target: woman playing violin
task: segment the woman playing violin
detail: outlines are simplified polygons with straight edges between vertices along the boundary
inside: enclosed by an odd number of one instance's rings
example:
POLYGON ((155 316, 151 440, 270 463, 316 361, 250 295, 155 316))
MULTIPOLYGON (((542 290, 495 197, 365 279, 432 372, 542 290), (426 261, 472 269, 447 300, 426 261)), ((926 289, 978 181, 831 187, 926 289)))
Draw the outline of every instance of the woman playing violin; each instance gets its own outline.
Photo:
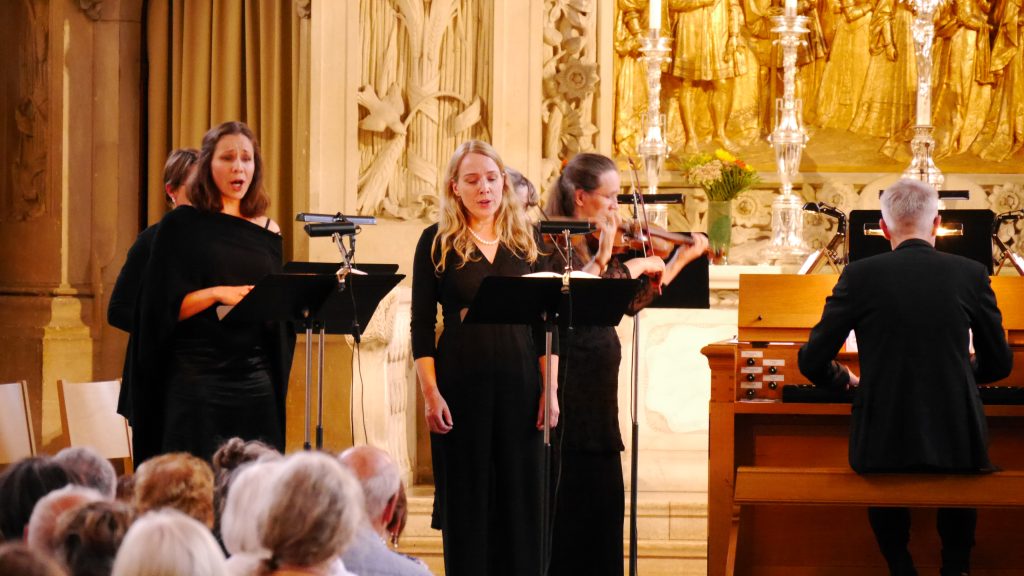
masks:
MULTIPOLYGON (((617 389, 621 347, 614 327, 580 328, 560 333, 559 398, 561 413, 556 445, 560 471, 556 495, 550 575, 622 575, 623 547, 624 488, 620 452, 624 449, 618 423, 617 389)), ((596 248, 581 240, 573 248, 573 268, 610 278, 639 278, 643 281, 627 312, 633 316, 653 300, 662 285, 671 282, 682 268, 707 251, 707 238, 694 234, 691 244, 678 246, 667 262, 658 256, 615 251, 615 240, 621 238, 621 221, 616 197, 620 191, 619 169, 609 157, 588 153, 576 155, 563 170, 548 198, 547 207, 549 216, 591 220, 600 226, 596 248)), ((541 250, 549 255, 549 269, 560 272, 565 266, 564 249, 550 243, 541 250)))

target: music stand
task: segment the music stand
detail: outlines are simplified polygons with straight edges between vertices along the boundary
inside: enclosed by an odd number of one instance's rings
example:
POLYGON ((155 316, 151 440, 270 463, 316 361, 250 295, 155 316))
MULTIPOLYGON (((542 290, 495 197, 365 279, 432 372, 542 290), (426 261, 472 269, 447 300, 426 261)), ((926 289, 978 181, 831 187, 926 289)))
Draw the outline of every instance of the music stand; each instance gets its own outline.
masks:
POLYGON ((550 542, 552 533, 550 492, 551 462, 550 422, 548 408, 551 404, 551 383, 557 375, 552 374, 551 359, 552 335, 555 325, 562 327, 599 326, 617 326, 638 288, 638 281, 630 279, 568 278, 559 275, 551 277, 507 277, 491 276, 484 278, 462 322, 482 324, 519 324, 532 325, 543 322, 545 330, 545 353, 546 375, 545 388, 543 488, 541 531, 542 538, 541 557, 541 575, 545 574, 550 557, 550 542))
MULTIPOLYGON (((314 315, 322 307, 338 280, 333 276, 313 274, 270 274, 261 279, 245 297, 234 307, 219 307, 217 311, 223 322, 255 323, 267 321, 290 321, 302 326, 306 334, 306 420, 304 449, 310 449, 310 433, 309 426, 310 416, 311 336, 313 327, 316 322, 314 315), (229 308, 225 314, 221 315, 222 308, 229 308)), ((321 373, 323 349, 321 340, 321 373)))
MULTIPOLYGON (((328 274, 335 274, 345 263, 340 263, 308 262, 295 261, 285 264, 284 269, 285 273, 328 274)), ((363 264, 356 264, 354 269, 365 273, 369 275, 392 274, 398 273, 399 264, 361 263, 363 264)))
MULTIPOLYGON (((361 336, 380 302, 405 276, 391 273, 362 275, 350 273, 339 283, 335 274, 336 268, 332 265, 333 270, 323 275, 334 280, 336 289, 331 291, 322 305, 315 314, 314 320, 319 328, 318 341, 318 366, 317 383, 318 409, 316 429, 316 449, 321 449, 323 445, 323 371, 325 334, 347 334, 352 336, 357 344, 361 342, 361 336)), ((377 265, 388 267, 393 265, 377 265)))
MULTIPOLYGON (((234 318, 241 308, 244 316, 269 313, 279 306, 286 311, 286 319, 300 322, 306 336, 306 399, 304 448, 310 450, 312 349, 313 331, 317 328, 318 356, 317 388, 318 404, 315 444, 317 449, 323 448, 323 394, 324 348, 326 334, 350 334, 358 342, 381 300, 405 277, 400 274, 350 274, 340 283, 336 275, 337 265, 317 263, 292 262, 285 269, 330 270, 326 273, 288 274, 276 274, 265 277, 224 319, 234 318), (259 288, 259 298, 250 301, 259 288), (295 299, 299 304, 288 302, 295 299)), ((377 265, 390 269, 391 265, 377 265)), ((270 320, 280 318, 260 318, 270 320)))

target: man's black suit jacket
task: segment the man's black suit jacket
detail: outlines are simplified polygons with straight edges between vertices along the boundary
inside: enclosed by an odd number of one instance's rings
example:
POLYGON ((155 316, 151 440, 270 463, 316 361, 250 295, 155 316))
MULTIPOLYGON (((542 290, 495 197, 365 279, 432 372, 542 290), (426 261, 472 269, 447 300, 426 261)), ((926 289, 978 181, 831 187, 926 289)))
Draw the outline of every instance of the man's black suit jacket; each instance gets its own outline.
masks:
POLYGON ((984 266, 976 262, 935 250, 927 241, 914 239, 903 242, 893 251, 847 265, 826 303, 822 316, 799 353, 799 370, 817 386, 839 386, 847 381, 845 370, 833 360, 852 329, 856 334, 860 364, 860 385, 853 400, 849 452, 850 466, 858 472, 895 471, 983 471, 993 469, 987 454, 988 430, 976 384, 1005 379, 1012 367, 1012 355, 1003 332, 1001 315, 984 266), (972 332, 975 355, 973 362, 968 348, 972 332))

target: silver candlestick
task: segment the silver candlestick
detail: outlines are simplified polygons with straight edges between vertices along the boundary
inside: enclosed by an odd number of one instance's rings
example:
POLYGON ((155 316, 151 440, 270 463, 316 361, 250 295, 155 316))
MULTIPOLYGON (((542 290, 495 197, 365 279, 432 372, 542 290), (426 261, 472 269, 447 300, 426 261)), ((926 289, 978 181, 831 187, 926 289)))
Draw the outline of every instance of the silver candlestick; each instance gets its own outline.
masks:
POLYGON ((774 148, 782 193, 772 202, 772 231, 771 244, 765 255, 771 259, 782 260, 802 257, 807 251, 802 237, 803 221, 803 203, 793 192, 793 181, 799 173, 803 148, 809 139, 802 122, 802 100, 795 97, 798 48, 805 43, 802 37, 809 32, 807 17, 796 15, 795 2, 787 2, 784 15, 772 17, 773 31, 779 35, 778 44, 782 46, 783 62, 783 97, 776 100, 774 129, 769 139, 774 148))
MULTIPOLYGON (((660 30, 652 28, 644 38, 641 52, 646 71, 648 104, 645 120, 645 134, 638 146, 638 152, 643 159, 647 181, 647 194, 657 194, 660 173, 669 149, 663 135, 663 117, 660 110, 661 100, 661 82, 662 66, 670 60, 671 40, 660 35, 660 30)), ((648 219, 665 229, 668 225, 668 207, 664 203, 647 206, 648 219)))
POLYGON ((944 181, 944 176, 934 163, 932 155, 936 143, 932 135, 934 128, 931 122, 931 88, 932 48, 935 30, 934 21, 936 13, 948 0, 910 0, 915 10, 915 17, 911 28, 914 41, 917 70, 916 122, 911 147, 913 158, 909 167, 904 171, 903 176, 929 183, 938 190, 942 188, 944 181))

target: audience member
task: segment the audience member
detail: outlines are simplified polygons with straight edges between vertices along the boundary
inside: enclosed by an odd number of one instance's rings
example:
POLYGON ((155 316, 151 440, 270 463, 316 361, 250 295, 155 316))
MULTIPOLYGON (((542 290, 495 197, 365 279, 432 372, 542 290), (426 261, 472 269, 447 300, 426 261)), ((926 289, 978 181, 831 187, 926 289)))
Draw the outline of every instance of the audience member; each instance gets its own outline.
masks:
POLYGON ((324 454, 303 452, 290 457, 283 463, 279 478, 271 490, 265 520, 261 522, 262 544, 270 553, 263 566, 267 573, 280 575, 300 572, 333 576, 347 574, 340 557, 353 538, 363 517, 362 492, 358 482, 349 471, 334 458, 324 454))
POLYGON ((163 509, 143 515, 133 523, 125 535, 113 565, 112 576, 228 576, 224 555, 208 529, 196 520, 174 509, 163 509))
POLYGON ((214 519, 213 508, 213 474, 211 468, 205 461, 186 453, 179 452, 161 455, 144 462, 135 473, 135 485, 133 502, 140 514, 163 507, 170 507, 185 513, 212 529, 214 519))
POLYGON ((105 458, 93 449, 88 447, 69 447, 58 452, 53 459, 78 476, 82 485, 93 488, 106 498, 114 498, 116 492, 117 474, 112 464, 105 458))
POLYGON ((78 479, 62 465, 48 456, 25 458, 13 464, 0 475, 0 529, 4 540, 21 540, 33 510, 38 500, 49 492, 74 482, 78 479))
POLYGON ((425 576, 431 574, 427 568, 414 560, 388 549, 385 539, 388 535, 387 528, 394 515, 401 487, 398 468, 386 452, 374 447, 364 445, 348 449, 340 455, 340 460, 353 472, 363 488, 366 516, 352 543, 345 551, 342 557, 347 568, 362 576, 391 576, 404 575, 425 576))
POLYGON ((130 526, 135 519, 135 509, 127 503, 114 501, 97 501, 85 505, 61 516, 55 535, 55 555, 68 569, 71 576, 110 576, 118 550, 130 526))
POLYGON ((118 477, 116 485, 116 492, 115 499, 129 504, 133 502, 134 496, 135 478, 133 474, 125 474, 118 477))
POLYGON ((220 446, 213 455, 211 462, 214 475, 214 510, 215 514, 214 529, 215 536, 220 534, 222 514, 224 510, 226 496, 229 485, 233 483, 236 472, 244 465, 255 461, 278 460, 284 457, 275 448, 263 442, 256 440, 246 441, 237 437, 233 437, 220 446))
POLYGON ((392 546, 398 547, 400 537, 406 526, 408 514, 408 502, 404 482, 399 484, 399 491, 396 499, 395 510, 391 520, 388 524, 386 529, 392 546))
POLYGON ((261 545, 261 519, 265 517, 270 495, 283 467, 283 461, 257 461, 245 465, 236 470, 225 497, 223 513, 221 517, 221 536, 224 547, 230 555, 227 565, 229 572, 237 576, 254 574, 258 572, 260 563, 269 558, 271 554, 261 545))
POLYGON ((0 544, 0 575, 9 576, 66 576, 67 572, 54 560, 48 557, 43 553, 33 549, 21 542, 10 542, 5 544, 0 544))
POLYGON ((100 493, 91 488, 71 484, 50 492, 44 496, 38 501, 33 510, 26 528, 26 544, 46 554, 51 555, 55 552, 57 545, 55 538, 60 519, 63 514, 74 511, 87 504, 104 499, 100 493))

